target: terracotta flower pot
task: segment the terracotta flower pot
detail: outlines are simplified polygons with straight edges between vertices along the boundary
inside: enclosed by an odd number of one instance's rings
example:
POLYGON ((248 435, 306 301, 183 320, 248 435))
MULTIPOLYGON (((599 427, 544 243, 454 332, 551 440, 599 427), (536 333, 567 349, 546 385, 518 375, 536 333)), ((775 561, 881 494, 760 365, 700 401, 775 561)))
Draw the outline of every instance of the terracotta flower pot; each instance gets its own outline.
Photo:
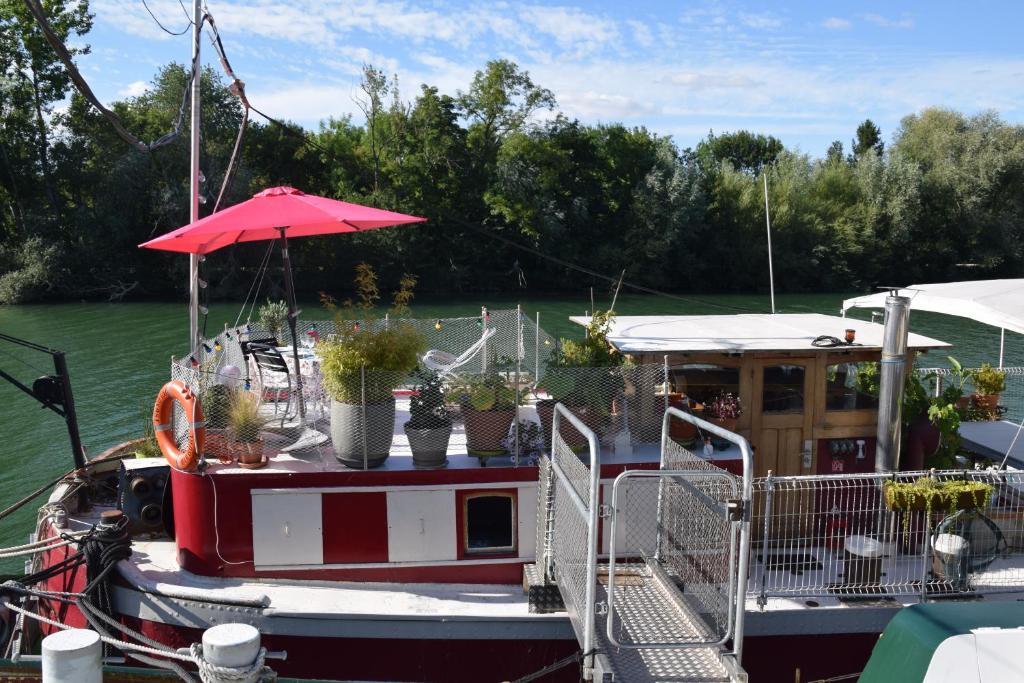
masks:
MULTIPOLYGON (((541 423, 545 444, 550 451, 552 443, 552 433, 555 401, 551 399, 545 399, 537 402, 537 412, 541 423)), ((589 406, 584 405, 580 406, 570 406, 569 410, 589 428, 599 434, 603 419, 600 412, 589 406)), ((567 420, 562 419, 561 424, 561 434, 563 439, 571 449, 578 450, 587 447, 588 443, 587 438, 567 420)))
POLYGON ((236 439, 230 439, 228 442, 231 459, 243 464, 255 464, 261 462, 263 458, 264 439, 261 437, 256 440, 241 441, 236 439))
POLYGON ((978 408, 988 411, 993 411, 997 408, 1000 397, 1000 394, 987 394, 983 395, 975 393, 971 395, 971 399, 978 408))
POLYGON ((468 452, 472 455, 484 457, 503 454, 505 450, 503 443, 508 434, 514 420, 516 412, 514 408, 482 411, 475 410, 469 403, 462 406, 462 412, 465 428, 468 452))
POLYGON ((707 421, 731 432, 735 432, 738 424, 738 418, 729 418, 707 417, 707 421))

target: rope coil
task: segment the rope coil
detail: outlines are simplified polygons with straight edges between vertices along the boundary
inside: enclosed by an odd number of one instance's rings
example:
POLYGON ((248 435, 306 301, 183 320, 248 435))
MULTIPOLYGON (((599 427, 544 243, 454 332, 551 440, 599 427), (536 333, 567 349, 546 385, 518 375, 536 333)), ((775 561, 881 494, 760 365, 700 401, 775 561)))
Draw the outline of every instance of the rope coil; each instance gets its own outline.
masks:
POLYGON ((193 643, 190 648, 190 655, 198 667, 201 680, 205 683, 225 683, 231 681, 257 681, 261 683, 271 683, 277 680, 277 675, 270 667, 265 665, 267 651, 265 647, 261 647, 254 662, 249 667, 228 667, 215 665, 205 660, 202 643, 193 643))

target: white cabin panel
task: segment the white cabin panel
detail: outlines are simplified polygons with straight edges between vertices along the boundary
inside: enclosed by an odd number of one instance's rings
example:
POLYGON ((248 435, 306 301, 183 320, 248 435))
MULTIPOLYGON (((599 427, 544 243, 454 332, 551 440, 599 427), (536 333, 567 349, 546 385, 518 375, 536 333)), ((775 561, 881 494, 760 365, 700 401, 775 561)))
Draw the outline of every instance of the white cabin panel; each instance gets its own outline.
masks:
POLYGON ((517 496, 517 521, 519 558, 534 558, 536 551, 537 495, 537 486, 518 487, 517 496))
POLYGON ((254 490, 252 494, 253 543, 255 566, 316 565, 323 564, 322 502, 320 493, 289 493, 277 492, 261 494, 254 490))
POLYGON ((452 560, 457 559, 457 535, 456 531, 455 492, 451 490, 416 490, 408 491, 396 490, 387 492, 388 544, 389 562, 402 562, 452 560))

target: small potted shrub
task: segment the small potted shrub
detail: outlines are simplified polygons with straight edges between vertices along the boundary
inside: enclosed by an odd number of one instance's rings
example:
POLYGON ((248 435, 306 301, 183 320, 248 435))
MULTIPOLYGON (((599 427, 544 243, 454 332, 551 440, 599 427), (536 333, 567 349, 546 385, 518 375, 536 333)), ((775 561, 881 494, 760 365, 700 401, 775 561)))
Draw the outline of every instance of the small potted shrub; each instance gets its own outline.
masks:
POLYGON ((258 318, 260 326, 266 330, 274 339, 281 339, 286 326, 288 322, 288 305, 284 300, 272 301, 268 298, 267 303, 261 306, 258 311, 258 318))
POLYGON ((735 432, 742 410, 738 396, 728 392, 722 392, 705 405, 705 419, 731 432, 735 432))
POLYGON ((1001 394, 1005 389, 1006 372, 992 367, 990 363, 985 363, 974 372, 973 379, 975 391, 972 395, 972 401, 978 408, 994 415, 1001 394))
POLYGON ((410 419, 405 423, 404 428, 412 451, 414 464, 417 468, 432 469, 443 467, 447 464, 446 454, 452 429, 452 421, 446 407, 442 381, 438 373, 421 367, 413 376, 417 381, 416 392, 410 399, 410 419))
MULTIPOLYGON (((373 319, 373 310, 379 295, 376 275, 366 263, 357 265, 355 279, 359 302, 335 313, 335 337, 317 342, 324 388, 331 400, 331 438, 336 456, 345 465, 358 469, 380 466, 388 457, 394 433, 395 405, 393 390, 402 384, 419 362, 418 356, 424 345, 422 337, 412 325, 399 319, 383 324, 373 319), (343 312, 349 313, 351 318, 358 314, 357 322, 347 319, 343 312)), ((407 314, 416 278, 405 274, 394 297, 390 313, 397 315, 407 314)), ((328 310, 337 311, 333 299, 325 295, 321 298, 328 310)))
POLYGON ((237 460, 240 466, 254 468, 261 467, 267 463, 263 452, 264 441, 261 431, 267 423, 267 417, 260 412, 259 396, 249 391, 236 391, 232 396, 227 417, 228 431, 228 443, 231 460, 237 460))
MULTIPOLYGON (((624 390, 624 381, 619 370, 627 361, 609 342, 607 336, 614 319, 614 311, 598 311, 592 316, 584 339, 580 341, 562 338, 548 362, 545 374, 539 385, 551 398, 537 401, 537 409, 546 443, 550 446, 552 442, 552 425, 555 403, 561 403, 593 430, 599 433, 612 414, 613 400, 624 390)), ((587 440, 570 423, 563 428, 562 435, 569 446, 575 450, 586 446, 587 440)))
POLYGON ((213 384, 200 394, 200 401, 203 409, 206 427, 205 451, 214 455, 223 461, 229 462, 231 456, 228 431, 235 390, 223 384, 213 384))
POLYGON ((950 513, 965 509, 984 509, 991 499, 992 486, 982 482, 963 480, 938 480, 930 476, 924 476, 912 482, 885 481, 883 485, 883 490, 886 503, 889 510, 912 511, 926 511, 930 514, 934 511, 945 511, 950 513))
POLYGON ((504 454, 506 450, 504 444, 505 439, 508 434, 516 415, 515 406, 516 395, 513 389, 507 386, 499 374, 491 370, 487 375, 470 378, 462 389, 461 402, 461 411, 465 427, 468 452, 480 459, 481 464, 485 466, 487 457, 504 454))

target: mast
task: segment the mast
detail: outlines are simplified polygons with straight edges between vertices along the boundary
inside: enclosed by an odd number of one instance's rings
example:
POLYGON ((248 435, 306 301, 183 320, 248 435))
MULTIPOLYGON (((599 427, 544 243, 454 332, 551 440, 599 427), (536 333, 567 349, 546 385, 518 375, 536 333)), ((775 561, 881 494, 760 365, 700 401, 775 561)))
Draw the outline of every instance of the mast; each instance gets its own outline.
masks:
POLYGON ((771 233, 767 176, 767 170, 764 171, 764 192, 766 215, 767 241, 768 251, 768 259, 770 286, 771 309, 772 315, 776 313, 774 290, 774 280, 772 258, 771 233))
MULTIPOLYGON (((190 223, 194 223, 199 217, 200 168, 199 163, 200 135, 200 52, 202 21, 201 0, 193 0, 193 26, 192 67, 196 70, 192 80, 190 133, 191 139, 190 186, 190 223)), ((190 346, 193 353, 197 353, 200 347, 199 310, 199 283, 198 270, 200 259, 198 254, 189 254, 189 306, 190 346)))

